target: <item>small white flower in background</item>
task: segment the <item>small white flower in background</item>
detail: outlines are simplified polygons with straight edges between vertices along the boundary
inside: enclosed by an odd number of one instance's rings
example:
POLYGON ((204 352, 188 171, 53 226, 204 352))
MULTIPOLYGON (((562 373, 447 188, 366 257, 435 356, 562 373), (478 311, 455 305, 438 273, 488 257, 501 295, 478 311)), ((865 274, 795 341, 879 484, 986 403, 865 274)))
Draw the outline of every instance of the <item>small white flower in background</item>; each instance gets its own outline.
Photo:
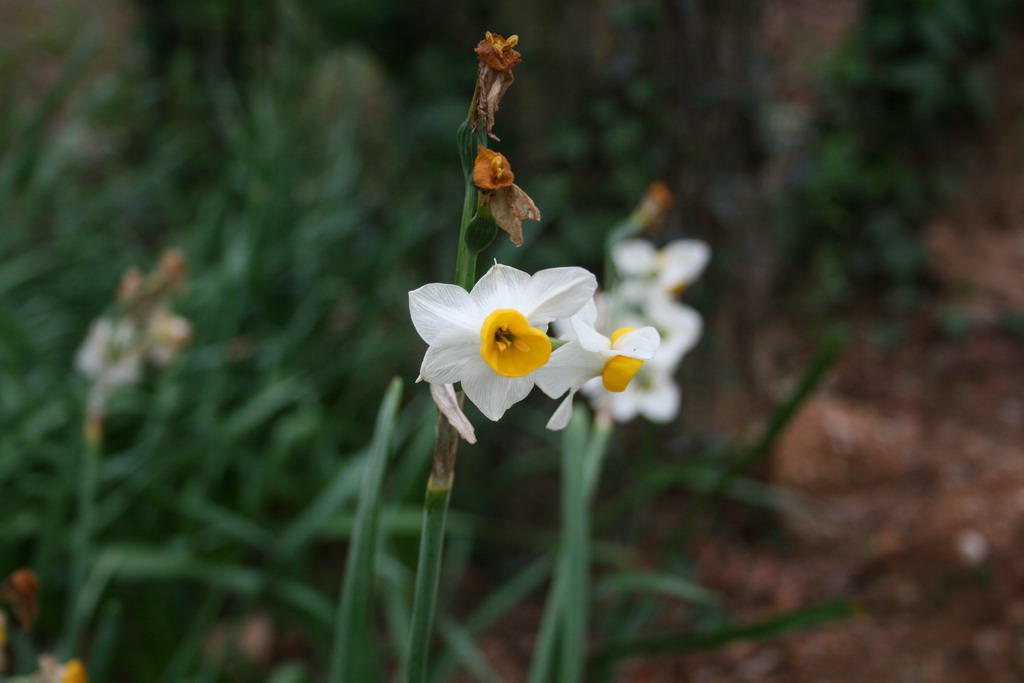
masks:
POLYGON ((91 379, 101 381, 112 389, 132 385, 138 382, 141 376, 143 358, 138 341, 139 333, 135 325, 127 320, 114 321, 108 318, 99 318, 93 322, 86 338, 76 355, 76 367, 82 374, 91 379))
MULTIPOLYGON (((676 240, 659 251, 650 241, 629 238, 612 247, 612 257, 620 278, 612 292, 596 295, 593 303, 570 324, 561 321, 556 327, 561 337, 574 341, 579 335, 579 318, 597 330, 644 328, 654 330, 659 342, 655 347, 657 354, 635 364, 632 377, 616 391, 600 378, 579 383, 586 371, 593 371, 597 366, 596 359, 586 368, 578 359, 573 358, 577 379, 570 388, 570 394, 549 422, 549 428, 561 428, 570 418, 572 397, 580 388, 589 397, 597 410, 622 423, 642 416, 654 422, 665 423, 675 418, 680 408, 680 389, 673 377, 683 357, 699 342, 704 322, 697 311, 672 299, 700 275, 709 260, 710 252, 706 244, 695 240, 676 240)), ((539 373, 538 385, 550 395, 562 388, 546 379, 558 368, 569 363, 553 357, 551 365, 539 373)))
POLYGON ((591 301, 583 310, 570 319, 571 330, 564 336, 569 342, 555 351, 548 363, 537 371, 537 385, 552 399, 568 393, 547 424, 548 429, 559 430, 567 426, 572 414, 572 403, 575 395, 588 381, 600 379, 602 387, 609 392, 624 392, 645 361, 655 356, 660 341, 658 331, 650 326, 640 328, 622 327, 607 337, 595 330, 593 326, 597 318, 597 306, 591 301))
POLYGON ((612 260, 622 280, 620 285, 622 295, 630 301, 639 302, 646 301, 652 293, 660 293, 672 296, 679 294, 702 274, 710 258, 710 249, 706 243, 696 240, 675 240, 659 250, 651 242, 641 239, 626 239, 612 246, 612 260))
POLYGON ((420 368, 420 378, 434 384, 453 384, 460 381, 467 397, 491 420, 498 420, 510 406, 526 397, 534 385, 534 371, 546 364, 551 356, 551 343, 547 333, 548 324, 557 319, 572 317, 591 299, 596 289, 596 278, 583 268, 570 267, 542 270, 531 276, 517 269, 495 264, 469 292, 456 285, 435 283, 426 285, 409 293, 411 318, 418 333, 429 346, 420 368))
POLYGON ((76 355, 75 367, 91 381, 87 409, 87 433, 98 439, 109 399, 116 390, 136 384, 141 378, 145 360, 163 368, 173 362, 191 338, 192 328, 188 320, 170 312, 170 298, 185 286, 186 264, 181 253, 174 249, 165 251, 153 272, 144 276, 135 268, 125 271, 117 291, 118 313, 99 317, 94 321, 85 340, 76 355))
POLYGON ((680 389, 674 377, 677 364, 662 362, 660 350, 658 356, 642 365, 633 379, 622 392, 614 393, 608 391, 596 380, 587 383, 583 388, 583 392, 591 397, 598 410, 607 410, 616 422, 628 422, 640 416, 657 423, 667 423, 673 420, 678 413, 680 405, 680 389))
POLYGON ((76 354, 76 368, 91 381, 87 404, 87 414, 98 419, 105 413, 105 408, 111 396, 116 390, 136 384, 141 379, 144 355, 138 341, 140 335, 134 324, 126 320, 115 321, 107 318, 100 318, 93 322, 85 341, 76 354))
POLYGON ((171 313, 167 306, 162 306, 149 317, 146 333, 147 337, 147 356, 151 362, 160 367, 164 367, 174 362, 192 337, 192 325, 186 318, 171 313))

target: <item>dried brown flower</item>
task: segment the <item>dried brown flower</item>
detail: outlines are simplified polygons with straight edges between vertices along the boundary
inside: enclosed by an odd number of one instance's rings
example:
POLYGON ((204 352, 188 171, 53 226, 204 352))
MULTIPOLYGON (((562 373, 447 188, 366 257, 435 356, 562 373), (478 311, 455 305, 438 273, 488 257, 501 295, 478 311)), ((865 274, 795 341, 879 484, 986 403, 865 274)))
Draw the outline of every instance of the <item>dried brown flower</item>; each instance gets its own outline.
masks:
POLYGON ((27 631, 38 616, 38 602, 39 580, 35 573, 28 569, 23 568, 13 572, 0 588, 0 599, 5 599, 9 601, 22 629, 27 631))
POLYGON ((518 43, 518 35, 513 35, 506 39, 499 34, 492 33, 488 31, 485 35, 485 39, 481 40, 475 49, 476 54, 491 68, 500 71, 507 71, 522 61, 519 52, 513 49, 518 43))
POLYGON ((473 172, 473 183, 480 191, 490 191, 511 185, 514 180, 514 175, 506 157, 483 146, 478 144, 479 151, 475 161, 473 172))
POLYGON ((492 131, 494 124, 494 118, 502 98, 514 79, 511 69, 521 61, 521 54, 513 48, 518 44, 518 36, 514 35, 505 40, 501 35, 487 32, 475 49, 478 59, 478 69, 473 129, 483 123, 489 137, 498 140, 492 131))

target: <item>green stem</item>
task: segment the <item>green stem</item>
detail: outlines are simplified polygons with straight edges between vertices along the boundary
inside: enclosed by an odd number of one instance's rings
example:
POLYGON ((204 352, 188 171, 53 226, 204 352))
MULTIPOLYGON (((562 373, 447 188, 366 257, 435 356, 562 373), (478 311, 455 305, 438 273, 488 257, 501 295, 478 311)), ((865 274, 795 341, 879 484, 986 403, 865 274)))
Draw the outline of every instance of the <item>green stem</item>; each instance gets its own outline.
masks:
MULTIPOLYGON (((445 417, 439 413, 437 418, 434 455, 431 475, 428 481, 424 506, 424 516, 417 570, 408 659, 407 680, 411 683, 424 683, 427 679, 427 664, 436 604, 445 533, 446 515, 454 478, 454 471, 459 435, 445 417)), ((468 121, 460 127, 458 134, 460 158, 462 162, 465 186, 455 271, 455 283, 468 291, 475 285, 477 252, 471 249, 466 240, 468 228, 476 209, 477 191, 472 182, 472 161, 476 152, 475 144, 481 134, 473 131, 468 121)))
MULTIPOLYGON (((427 662, 437 595, 444 540, 446 516, 453 480, 450 476, 446 482, 438 482, 432 474, 427 487, 424 505, 424 516, 417 569, 411 633, 407 682, 412 683, 425 683, 427 679, 427 662)), ((446 421, 443 416, 439 416, 439 422, 446 421)))
POLYGON ((564 595, 566 591, 565 577, 560 557, 555 569, 555 576, 550 588, 547 601, 535 643, 533 657, 528 678, 528 683, 545 683, 548 679, 548 675, 555 652, 555 646, 561 606, 564 601, 564 595))
POLYGON ((95 506, 101 460, 102 436, 102 426, 98 419, 90 418, 86 424, 84 446, 80 463, 76 524, 72 544, 72 552, 67 599, 65 635, 63 640, 62 653, 66 660, 79 652, 79 643, 86 616, 83 601, 83 587, 93 562, 94 544, 95 506))
POLYGON ((586 640, 589 615, 590 518, 589 499, 586 494, 587 444, 585 410, 580 408, 565 433, 563 442, 562 469, 563 557, 560 568, 566 579, 561 624, 562 637, 558 680, 562 683, 575 683, 582 679, 586 650, 586 640))
POLYGON ((455 272, 455 283, 467 290, 471 290, 476 281, 476 274, 477 252, 470 249, 466 241, 467 229, 475 211, 477 200, 477 191, 471 182, 466 182, 464 202, 461 221, 455 272))

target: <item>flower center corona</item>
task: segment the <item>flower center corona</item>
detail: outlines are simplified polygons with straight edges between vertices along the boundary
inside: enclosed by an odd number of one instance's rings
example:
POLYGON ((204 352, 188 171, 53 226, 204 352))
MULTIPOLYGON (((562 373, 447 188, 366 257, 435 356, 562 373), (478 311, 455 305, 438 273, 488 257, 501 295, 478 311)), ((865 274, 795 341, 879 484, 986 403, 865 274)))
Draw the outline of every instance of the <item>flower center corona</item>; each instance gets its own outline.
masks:
MULTIPOLYGON (((606 364, 602 372, 602 382, 605 389, 612 392, 623 392, 643 364, 643 360, 621 356, 613 356, 606 364)), ((613 345, 619 337, 636 328, 624 327, 615 331, 610 338, 613 345)))
POLYGON ((498 309, 487 316, 481 329, 481 355, 488 364, 497 374, 512 378, 524 376, 546 364, 551 354, 551 342, 546 333, 530 326, 524 315, 513 309, 498 309))

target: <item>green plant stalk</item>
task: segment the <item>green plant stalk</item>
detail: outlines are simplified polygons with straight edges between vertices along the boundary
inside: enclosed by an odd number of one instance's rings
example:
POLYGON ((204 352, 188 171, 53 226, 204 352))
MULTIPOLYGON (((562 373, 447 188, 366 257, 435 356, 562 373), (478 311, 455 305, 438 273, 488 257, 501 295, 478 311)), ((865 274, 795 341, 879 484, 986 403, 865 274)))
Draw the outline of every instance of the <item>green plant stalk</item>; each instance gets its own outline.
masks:
POLYGON ((584 408, 579 407, 563 438, 562 468, 563 558, 560 569, 566 577, 561 624, 562 641, 560 650, 559 683, 576 683, 582 679, 587 643, 587 626, 589 622, 590 502, 586 492, 586 475, 588 448, 586 413, 584 408))
POLYGON ((537 638, 528 679, 530 683, 544 683, 549 680, 557 643, 558 657, 558 682, 572 683, 583 679, 589 612, 590 524, 590 506, 611 431, 611 422, 600 416, 593 422, 588 438, 586 410, 578 408, 564 433, 562 451, 562 542, 554 577, 537 638))
POLYGON ((101 419, 91 416, 86 419, 77 493, 77 515, 72 544, 72 553, 68 588, 64 638, 60 652, 66 660, 79 654, 79 644, 86 614, 83 601, 83 588, 93 563, 96 497, 101 459, 103 429, 101 419))
MULTIPOLYGON (((417 569, 410 639, 407 681, 411 683, 425 683, 427 679, 427 665, 439 580, 445 530, 445 523, 453 479, 449 477, 447 482, 437 481, 432 473, 427 486, 424 504, 424 515, 417 569)), ((439 415, 439 423, 446 420, 443 415, 439 415)))
POLYGON ((356 515, 351 545, 336 619, 329 680, 333 683, 368 679, 372 674, 368 653, 372 588, 380 513, 381 491, 402 391, 402 381, 396 378, 391 381, 378 414, 369 460, 364 471, 361 495, 356 515))
POLYGON ((565 581, 566 575, 562 568, 562 562, 560 557, 555 569, 555 575, 550 588, 547 601, 535 643, 533 656, 528 678, 528 683, 546 683, 555 653, 555 647, 561 606, 565 600, 564 595, 566 591, 565 581))
MULTIPOLYGON (((452 488, 459 436, 455 429, 442 414, 438 413, 436 425, 435 446, 431 473, 425 493, 424 515, 417 568, 408 657, 407 680, 411 683, 426 682, 428 674, 428 657, 436 604, 445 533, 446 516, 452 488)), ((466 243, 467 231, 477 205, 477 191, 472 182, 472 160, 483 131, 472 131, 469 118, 458 130, 459 153, 463 171, 465 190, 455 270, 455 283, 468 291, 472 289, 476 281, 477 252, 466 243)), ((474 109, 471 104, 470 119, 474 109)))

